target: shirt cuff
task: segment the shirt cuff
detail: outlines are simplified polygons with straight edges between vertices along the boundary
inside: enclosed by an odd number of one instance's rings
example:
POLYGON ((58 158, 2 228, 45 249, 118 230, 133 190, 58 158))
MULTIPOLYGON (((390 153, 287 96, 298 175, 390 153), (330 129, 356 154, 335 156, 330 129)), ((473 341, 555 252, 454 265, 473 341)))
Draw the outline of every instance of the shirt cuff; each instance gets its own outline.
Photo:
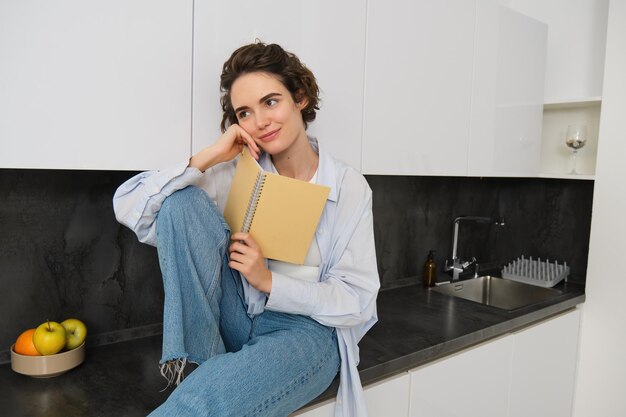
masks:
POLYGON ((318 283, 309 282, 293 278, 277 272, 272 272, 272 288, 265 307, 268 310, 287 313, 307 315, 312 315, 317 304, 317 287, 318 283))
POLYGON ((184 162, 171 167, 157 172, 146 181, 146 185, 149 186, 148 193, 151 196, 160 193, 168 194, 167 190, 169 190, 170 195, 175 190, 180 189, 197 181, 203 175, 197 168, 188 167, 188 162, 184 162))

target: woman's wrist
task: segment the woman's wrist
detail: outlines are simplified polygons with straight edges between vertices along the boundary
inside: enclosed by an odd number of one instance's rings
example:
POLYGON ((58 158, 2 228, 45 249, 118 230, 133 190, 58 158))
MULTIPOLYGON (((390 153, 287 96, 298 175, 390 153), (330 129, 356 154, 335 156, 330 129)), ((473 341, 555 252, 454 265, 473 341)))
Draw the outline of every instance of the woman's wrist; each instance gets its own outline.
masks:
POLYGON ((208 146, 210 147, 205 148, 194 155, 190 158, 189 167, 193 167, 198 169, 202 172, 206 171, 209 168, 217 164, 218 162, 216 153, 212 146, 208 146))
POLYGON ((269 296, 271 292, 272 288, 273 278, 272 272, 268 269, 267 271, 266 278, 264 282, 264 287, 261 291, 263 292, 269 296))

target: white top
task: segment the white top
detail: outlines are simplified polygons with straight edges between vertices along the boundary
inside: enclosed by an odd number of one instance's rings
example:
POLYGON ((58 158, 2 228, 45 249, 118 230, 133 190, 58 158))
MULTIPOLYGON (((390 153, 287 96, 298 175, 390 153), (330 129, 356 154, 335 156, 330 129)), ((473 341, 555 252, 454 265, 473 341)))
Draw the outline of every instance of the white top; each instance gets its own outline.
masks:
POLYGON ((310 246, 303 265, 294 264, 276 260, 268 259, 268 267, 272 274, 272 280, 276 279, 278 275, 289 277, 310 282, 319 282, 319 266, 321 262, 321 257, 317 240, 314 238, 310 246))

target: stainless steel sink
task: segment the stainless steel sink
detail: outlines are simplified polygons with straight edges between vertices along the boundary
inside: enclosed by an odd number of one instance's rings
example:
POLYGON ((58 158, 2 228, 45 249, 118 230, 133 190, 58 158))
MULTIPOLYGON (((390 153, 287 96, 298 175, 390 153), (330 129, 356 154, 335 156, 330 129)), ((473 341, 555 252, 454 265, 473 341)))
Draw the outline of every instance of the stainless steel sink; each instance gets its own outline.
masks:
POLYGON ((552 288, 546 288, 517 282, 492 276, 482 276, 477 278, 446 284, 431 288, 432 291, 457 297, 506 310, 512 310, 553 299, 561 295, 562 291, 552 288))

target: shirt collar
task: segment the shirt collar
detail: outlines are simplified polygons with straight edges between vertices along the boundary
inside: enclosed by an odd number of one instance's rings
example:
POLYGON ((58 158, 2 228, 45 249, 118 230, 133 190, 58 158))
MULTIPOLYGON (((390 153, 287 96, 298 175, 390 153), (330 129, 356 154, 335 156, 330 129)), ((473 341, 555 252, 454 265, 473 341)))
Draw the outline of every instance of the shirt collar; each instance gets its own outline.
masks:
POLYGON ((335 168, 335 162, 332 156, 326 151, 324 147, 319 144, 318 140, 314 137, 308 135, 309 142, 313 148, 319 155, 318 174, 317 183, 323 185, 328 186, 330 189, 328 200, 335 202, 337 201, 337 181, 336 176, 337 172, 335 168))
MULTIPOLYGON (((318 171, 317 184, 328 186, 330 189, 328 200, 335 202, 337 201, 337 189, 336 172, 334 164, 334 160, 330 154, 326 151, 324 147, 320 146, 318 140, 312 136, 308 136, 308 140, 313 149, 318 153, 319 157, 318 171)), ((272 172, 270 155, 266 153, 262 153, 259 163, 264 170, 272 172)))

